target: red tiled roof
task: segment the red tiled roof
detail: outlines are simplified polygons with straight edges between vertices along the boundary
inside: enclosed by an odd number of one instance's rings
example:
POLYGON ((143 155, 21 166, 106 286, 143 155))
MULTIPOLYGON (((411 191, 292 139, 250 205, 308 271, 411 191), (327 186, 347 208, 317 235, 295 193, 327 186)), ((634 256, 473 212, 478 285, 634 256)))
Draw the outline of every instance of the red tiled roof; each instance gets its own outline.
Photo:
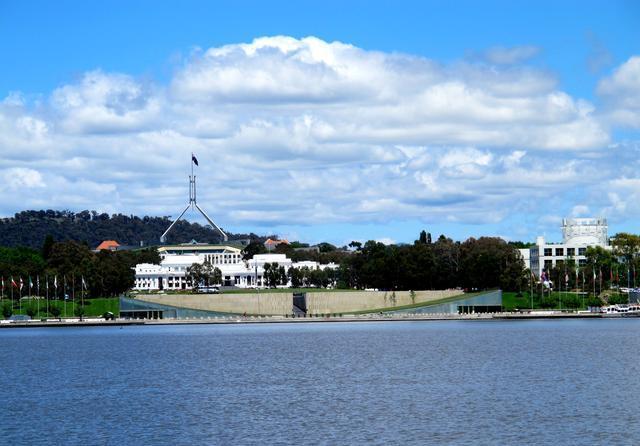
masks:
POLYGON ((268 239, 263 243, 266 245, 277 245, 282 243, 286 244, 290 244, 289 243, 286 239, 280 240, 276 240, 268 239))
POLYGON ((104 250, 114 250, 121 245, 114 240, 104 240, 96 249, 97 251, 104 250))

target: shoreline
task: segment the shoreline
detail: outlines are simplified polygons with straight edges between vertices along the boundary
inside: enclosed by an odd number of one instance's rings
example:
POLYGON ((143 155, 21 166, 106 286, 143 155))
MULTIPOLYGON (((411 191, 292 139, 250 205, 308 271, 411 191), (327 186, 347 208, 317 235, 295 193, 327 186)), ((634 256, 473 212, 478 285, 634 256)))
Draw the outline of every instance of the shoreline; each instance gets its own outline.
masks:
POLYGON ((206 325, 251 324, 306 323, 327 323, 388 322, 475 321, 533 320, 554 319, 615 319, 638 318, 640 314, 569 313, 536 313, 496 313, 412 315, 395 316, 373 315, 350 315, 339 317, 316 317, 290 318, 274 316, 235 316, 204 319, 128 319, 112 320, 94 319, 88 318, 82 321, 75 319, 43 321, 24 321, 0 322, 0 329, 9 328, 79 327, 114 327, 137 326, 188 325, 206 325))

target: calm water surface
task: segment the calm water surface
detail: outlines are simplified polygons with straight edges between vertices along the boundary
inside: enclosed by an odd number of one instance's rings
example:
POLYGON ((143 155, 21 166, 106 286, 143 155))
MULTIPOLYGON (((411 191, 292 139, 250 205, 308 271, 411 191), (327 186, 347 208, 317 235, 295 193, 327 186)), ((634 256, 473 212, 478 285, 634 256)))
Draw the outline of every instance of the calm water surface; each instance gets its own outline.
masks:
POLYGON ((0 444, 94 445, 201 444, 255 445, 322 444, 372 444, 515 445, 538 444, 586 445, 640 445, 640 319, 575 321, 427 322, 347 323, 97 328, 0 329, 0 444))

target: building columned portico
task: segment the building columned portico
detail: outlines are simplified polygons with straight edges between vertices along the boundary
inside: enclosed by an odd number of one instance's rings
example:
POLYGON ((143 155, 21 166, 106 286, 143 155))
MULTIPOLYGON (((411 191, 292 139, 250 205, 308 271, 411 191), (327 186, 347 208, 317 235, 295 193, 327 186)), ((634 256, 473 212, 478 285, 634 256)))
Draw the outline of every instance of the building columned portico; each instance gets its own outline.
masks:
POLYGON ((187 277, 187 271, 190 266, 197 263, 209 262, 213 267, 217 267, 222 273, 222 285, 243 288, 265 287, 264 266, 268 263, 276 263, 287 271, 292 267, 307 267, 311 269, 329 267, 334 269, 337 265, 322 265, 310 261, 295 263, 284 254, 258 254, 247 260, 243 260, 241 249, 230 245, 219 245, 201 244, 193 242, 186 244, 163 246, 158 249, 161 260, 160 265, 144 263, 135 266, 135 281, 134 290, 177 290, 190 288, 192 285, 187 277))

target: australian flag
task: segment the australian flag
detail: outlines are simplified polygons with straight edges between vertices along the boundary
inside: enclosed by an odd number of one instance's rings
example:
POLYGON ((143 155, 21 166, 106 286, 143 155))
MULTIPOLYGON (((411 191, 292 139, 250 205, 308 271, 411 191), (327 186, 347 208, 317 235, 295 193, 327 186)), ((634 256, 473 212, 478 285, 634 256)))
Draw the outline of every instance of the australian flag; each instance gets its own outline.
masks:
POLYGON ((196 157, 192 152, 192 161, 196 166, 200 166, 199 165, 198 161, 196 157))

